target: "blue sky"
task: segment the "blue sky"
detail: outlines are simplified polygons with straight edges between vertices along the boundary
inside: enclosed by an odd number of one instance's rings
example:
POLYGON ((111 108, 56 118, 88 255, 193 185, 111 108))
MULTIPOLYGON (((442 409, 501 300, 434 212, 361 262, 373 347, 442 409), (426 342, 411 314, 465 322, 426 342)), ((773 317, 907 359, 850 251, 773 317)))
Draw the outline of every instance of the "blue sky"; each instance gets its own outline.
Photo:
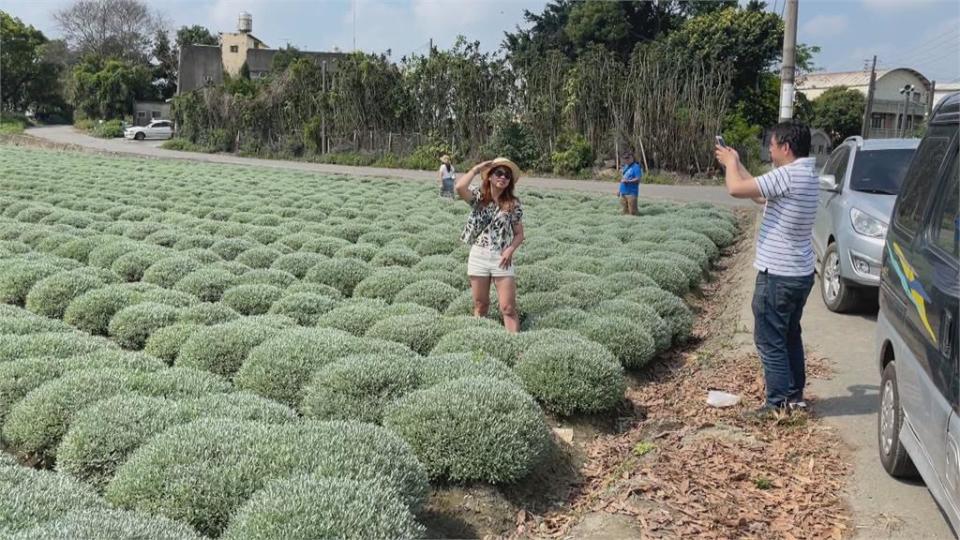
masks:
MULTIPOLYGON (((523 9, 539 12, 545 4, 543 0, 301 0, 145 0, 155 9, 162 13, 172 27, 196 24, 207 26, 213 31, 233 31, 240 10, 253 13, 254 34, 272 46, 292 45, 309 50, 352 50, 354 37, 352 5, 356 5, 356 46, 363 50, 379 52, 391 50, 394 60, 412 52, 425 52, 430 37, 441 48, 449 47, 459 33, 481 42, 483 49, 494 50, 502 43, 503 30, 511 30, 522 21, 523 9)), ((820 46, 822 50, 814 62, 826 71, 861 70, 865 60, 877 53, 881 67, 913 67, 938 82, 960 81, 960 2, 953 0, 800 0, 798 34, 799 41, 820 46)), ((59 35, 50 13, 70 4, 72 0, 0 0, 0 8, 39 28, 49 36, 59 35)), ((785 0, 769 0, 770 9, 780 13, 785 0)))

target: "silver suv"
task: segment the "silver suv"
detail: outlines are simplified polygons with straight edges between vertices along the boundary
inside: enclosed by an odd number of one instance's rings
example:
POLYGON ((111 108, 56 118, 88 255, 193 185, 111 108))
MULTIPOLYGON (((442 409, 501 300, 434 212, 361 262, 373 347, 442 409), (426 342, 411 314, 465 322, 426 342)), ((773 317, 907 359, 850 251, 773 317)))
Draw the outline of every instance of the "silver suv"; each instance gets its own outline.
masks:
POLYGON ((817 256, 822 298, 828 309, 835 312, 846 312, 858 307, 869 291, 875 293, 879 283, 881 257, 890 216, 904 176, 919 143, 919 139, 887 139, 865 140, 860 137, 850 137, 834 150, 822 169, 820 179, 820 193, 813 235, 813 245, 817 256))

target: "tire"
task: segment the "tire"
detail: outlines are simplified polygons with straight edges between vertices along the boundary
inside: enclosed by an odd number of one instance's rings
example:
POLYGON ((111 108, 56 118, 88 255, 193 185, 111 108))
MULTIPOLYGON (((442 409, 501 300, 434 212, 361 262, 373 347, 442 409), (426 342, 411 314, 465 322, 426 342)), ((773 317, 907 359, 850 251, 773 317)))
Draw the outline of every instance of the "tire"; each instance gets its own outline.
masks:
POLYGON ((142 141, 145 139, 145 135, 143 132, 139 132, 135 134, 134 139, 138 141, 142 141))
POLYGON ((878 449, 883 467, 891 476, 899 478, 918 478, 918 473, 910 457, 900 441, 899 436, 903 421, 903 410, 900 406, 895 367, 895 362, 889 362, 882 372, 877 428, 878 440, 878 449))
POLYGON ((832 312, 841 313, 849 312, 859 305, 860 301, 857 289, 849 284, 840 274, 840 254, 836 242, 829 244, 821 262, 820 273, 820 289, 822 298, 827 308, 832 312))

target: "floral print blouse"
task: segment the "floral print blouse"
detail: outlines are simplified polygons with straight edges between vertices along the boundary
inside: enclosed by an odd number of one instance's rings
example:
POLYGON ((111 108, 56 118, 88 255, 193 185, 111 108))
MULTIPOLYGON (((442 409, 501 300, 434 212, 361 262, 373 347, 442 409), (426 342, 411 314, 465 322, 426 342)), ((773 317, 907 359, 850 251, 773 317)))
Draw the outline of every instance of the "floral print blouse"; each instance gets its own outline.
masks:
POLYGON ((482 247, 499 251, 506 249, 512 243, 514 236, 513 225, 522 222, 523 208, 518 199, 511 211, 505 212, 500 209, 496 202, 491 202, 485 205, 481 204, 481 195, 479 186, 470 187, 473 196, 471 201, 472 211, 464 228, 461 235, 461 240, 468 245, 482 247))

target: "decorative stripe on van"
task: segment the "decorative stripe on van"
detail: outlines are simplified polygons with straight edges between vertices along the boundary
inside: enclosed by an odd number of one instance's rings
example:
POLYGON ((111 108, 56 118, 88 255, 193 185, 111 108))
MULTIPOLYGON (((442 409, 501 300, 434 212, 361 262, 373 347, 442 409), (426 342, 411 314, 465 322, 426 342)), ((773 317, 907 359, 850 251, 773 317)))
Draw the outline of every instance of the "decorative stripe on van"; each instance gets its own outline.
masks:
POLYGON ((900 247, 896 242, 892 242, 892 250, 889 243, 887 247, 889 254, 888 259, 899 278, 902 288, 911 300, 915 307, 926 330, 935 344, 937 343, 936 335, 929 322, 926 310, 926 302, 932 301, 919 280, 915 271, 906 259, 900 247))

